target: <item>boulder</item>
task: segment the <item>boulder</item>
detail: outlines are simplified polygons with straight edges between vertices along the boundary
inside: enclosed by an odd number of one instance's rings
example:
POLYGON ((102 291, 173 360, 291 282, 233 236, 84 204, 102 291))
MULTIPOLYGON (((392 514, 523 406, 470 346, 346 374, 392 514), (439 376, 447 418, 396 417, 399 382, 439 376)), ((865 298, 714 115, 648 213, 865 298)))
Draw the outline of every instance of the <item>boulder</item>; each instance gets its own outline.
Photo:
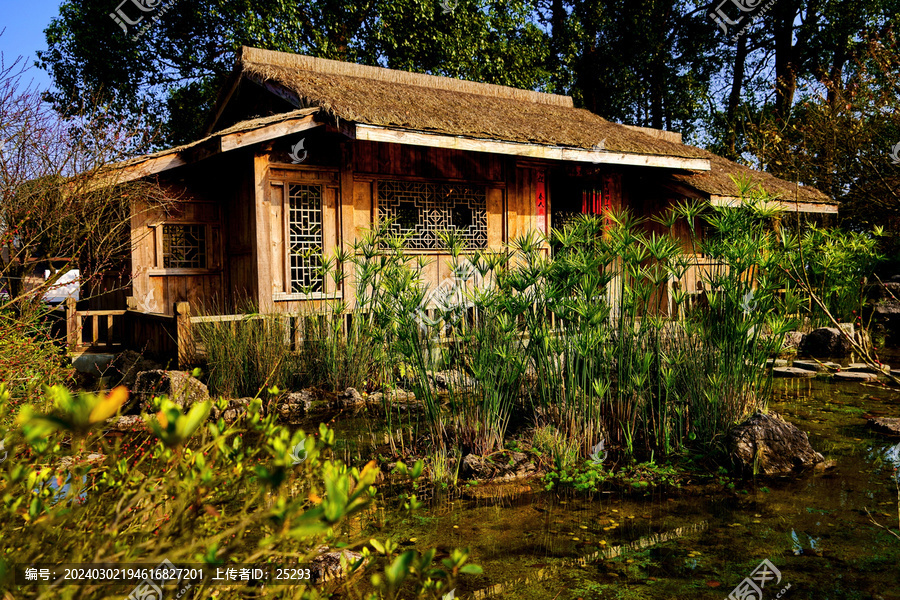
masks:
POLYGON ((851 350, 851 344, 845 332, 837 328, 819 328, 810 333, 804 338, 799 350, 800 353, 809 356, 818 358, 837 357, 843 357, 848 355, 851 350))
POLYGON ((221 409, 214 403, 210 411, 209 419, 215 422, 221 417, 226 424, 232 424, 247 411, 247 408, 254 398, 248 397, 229 400, 225 408, 221 409))
POLYGON ((817 371, 794 367, 774 367, 772 370, 773 377, 778 378, 810 378, 815 377, 817 371))
POLYGON ((867 424, 868 427, 879 433, 894 436, 900 436, 900 418, 882 417, 878 418, 868 419, 867 424))
POLYGON ((60 459, 59 468, 62 470, 67 470, 77 466, 101 463, 106 459, 106 455, 99 453, 92 453, 85 456, 65 456, 60 459))
POLYGON ((767 359, 766 364, 767 368, 778 367, 787 367, 789 363, 786 359, 767 359))
POLYGON ((348 550, 341 551, 324 551, 319 554, 310 561, 311 577, 313 584, 320 584, 329 581, 342 578, 346 575, 341 564, 342 553, 349 568, 363 556, 359 553, 348 550))
POLYGON ((461 371, 457 370, 448 370, 450 371, 430 372, 428 374, 429 380, 433 387, 442 390, 447 390, 452 388, 457 391, 463 391, 466 389, 473 389, 477 386, 477 381, 461 371))
POLYGON ((810 446, 807 434, 775 413, 767 413, 757 412, 744 422, 732 428, 728 433, 727 440, 730 455, 737 468, 745 474, 757 474, 767 476, 776 476, 796 474, 813 468, 824 461, 824 457, 810 446))
POLYGON ((123 385, 130 389, 133 389, 137 377, 140 372, 159 370, 163 368, 163 366, 155 362, 132 350, 127 350, 115 356, 110 365, 109 370, 104 373, 104 377, 109 377, 113 387, 123 385))
POLYGON ((793 331, 786 333, 781 347, 785 350, 791 349, 795 350, 799 349, 802 344, 806 334, 798 331, 793 331))
POLYGON ((900 345, 900 299, 900 282, 892 281, 879 285, 874 285, 869 288, 868 299, 864 309, 863 316, 865 320, 874 322, 879 329, 884 332, 887 344, 895 346, 900 345))
POLYGON ((496 460, 471 454, 466 455, 463 459, 460 470, 461 477, 465 479, 500 481, 512 481, 526 478, 537 473, 537 469, 535 465, 526 454, 519 452, 513 452, 498 455, 496 460))
POLYGON ((196 403, 209 401, 209 392, 207 386, 195 378, 189 373, 182 371, 151 370, 138 373, 133 389, 133 395, 143 410, 147 412, 154 412, 153 397, 165 395, 176 404, 184 409, 188 409, 196 403))
POLYGON ((276 412, 280 421, 287 424, 295 424, 299 423, 301 419, 309 413, 314 398, 311 390, 307 389, 286 394, 277 401, 276 408, 276 412))
POLYGON ((356 407, 364 406, 366 402, 362 395, 354 388, 347 388, 346 390, 335 397, 334 404, 336 408, 347 409, 358 408, 356 407))
POLYGON ((416 410, 420 407, 416 402, 416 397, 414 393, 406 391, 402 389, 397 389, 384 392, 376 392, 369 395, 366 399, 369 408, 377 410, 383 409, 386 400, 390 411, 403 413, 416 410))
POLYGON ((119 431, 125 431, 140 432, 147 431, 146 423, 141 415, 125 415, 107 420, 107 426, 108 430, 119 431))

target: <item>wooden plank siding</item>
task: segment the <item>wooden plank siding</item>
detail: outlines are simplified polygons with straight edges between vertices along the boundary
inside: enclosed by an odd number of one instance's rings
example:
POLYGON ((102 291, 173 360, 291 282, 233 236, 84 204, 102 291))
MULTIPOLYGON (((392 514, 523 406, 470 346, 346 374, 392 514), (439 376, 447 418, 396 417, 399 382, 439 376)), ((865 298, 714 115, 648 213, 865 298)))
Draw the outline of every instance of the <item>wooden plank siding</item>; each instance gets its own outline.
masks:
MULTIPOLYGON (((290 287, 288 225, 284 212, 291 183, 305 183, 323 186, 323 243, 329 256, 337 247, 348 251, 377 216, 376 182, 387 179, 418 182, 478 184, 486 188, 487 247, 498 251, 510 240, 534 230, 547 230, 553 227, 551 183, 561 164, 555 162, 459 150, 347 139, 319 129, 304 138, 309 156, 298 164, 291 162, 291 148, 301 138, 289 136, 256 146, 255 150, 237 150, 179 171, 180 178, 167 182, 181 192, 167 214, 139 213, 133 219, 134 296, 140 310, 171 315, 176 302, 188 301, 194 315, 244 312, 250 304, 260 312, 290 314, 316 309, 327 299, 341 298, 349 304, 353 300, 352 274, 348 273, 342 290, 327 287, 324 295, 309 296, 293 293, 290 287), (210 238, 210 269, 204 272, 175 273, 161 269, 159 222, 204 223, 218 233, 210 238), (536 199, 540 189, 544 195, 545 211, 540 228, 536 199)), ((433 288, 452 275, 450 253, 431 250, 410 250, 424 259, 423 278, 433 288)), ((615 179, 615 197, 622 196, 620 179, 615 179)))

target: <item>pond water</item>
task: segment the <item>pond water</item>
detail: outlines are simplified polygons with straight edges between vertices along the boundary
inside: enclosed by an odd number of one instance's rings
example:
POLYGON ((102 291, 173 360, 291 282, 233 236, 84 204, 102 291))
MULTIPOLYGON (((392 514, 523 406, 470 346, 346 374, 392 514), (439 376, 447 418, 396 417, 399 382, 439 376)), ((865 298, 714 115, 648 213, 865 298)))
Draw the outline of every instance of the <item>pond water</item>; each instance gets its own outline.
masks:
MULTIPOLYGON (((900 541, 872 523, 866 510, 881 524, 898 529, 898 493, 894 483, 894 469, 900 466, 900 442, 874 434, 865 427, 865 415, 900 416, 900 394, 882 386, 795 379, 775 381, 774 398, 769 407, 808 432, 813 447, 834 463, 834 468, 805 478, 738 482, 733 490, 715 483, 688 488, 678 493, 651 492, 644 496, 604 493, 591 497, 540 491, 508 499, 465 499, 459 494, 435 494, 415 516, 403 518, 391 505, 393 493, 385 490, 378 504, 387 505, 387 514, 364 520, 354 533, 394 538, 410 549, 470 547, 472 561, 484 567, 484 575, 461 577, 455 596, 528 599, 726 598, 767 559, 773 568, 750 579, 762 588, 762 599, 900 599, 900 541)), ((760 598, 735 592, 734 598, 760 598)))

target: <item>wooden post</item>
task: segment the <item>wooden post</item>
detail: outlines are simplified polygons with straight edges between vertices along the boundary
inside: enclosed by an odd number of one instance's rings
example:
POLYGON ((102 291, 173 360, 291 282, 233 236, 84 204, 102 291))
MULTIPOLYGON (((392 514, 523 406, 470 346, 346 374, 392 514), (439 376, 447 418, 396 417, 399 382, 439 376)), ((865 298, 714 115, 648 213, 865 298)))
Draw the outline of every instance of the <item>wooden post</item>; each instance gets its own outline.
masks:
POLYGON ((177 351, 178 369, 183 369, 194 363, 195 353, 193 334, 191 327, 190 312, 190 306, 187 301, 175 302, 177 351))
POLYGON ((77 337, 78 333, 76 302, 74 298, 70 297, 65 300, 66 308, 66 328, 67 336, 66 340, 69 351, 75 351, 78 341, 77 337))

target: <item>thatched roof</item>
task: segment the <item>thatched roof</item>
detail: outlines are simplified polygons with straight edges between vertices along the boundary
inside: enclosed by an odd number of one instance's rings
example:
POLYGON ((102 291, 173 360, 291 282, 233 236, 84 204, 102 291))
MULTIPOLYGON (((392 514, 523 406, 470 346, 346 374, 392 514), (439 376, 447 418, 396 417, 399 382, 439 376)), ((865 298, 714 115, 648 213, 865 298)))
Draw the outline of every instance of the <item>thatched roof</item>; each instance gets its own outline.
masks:
POLYGON ((694 148, 710 161, 711 170, 704 172, 677 173, 672 176, 675 180, 686 184, 711 196, 734 197, 738 195, 738 189, 732 177, 739 180, 749 180, 753 186, 760 186, 767 192, 786 202, 799 202, 815 204, 836 204, 830 197, 813 187, 800 185, 776 177, 768 173, 752 169, 701 149, 694 148))
POLYGON ((586 110, 574 108, 570 97, 373 67, 244 47, 239 67, 244 77, 277 92, 297 106, 318 106, 337 119, 363 124, 483 139, 567 147, 590 150, 602 142, 608 152, 691 158, 701 157, 698 149, 656 138, 608 121, 586 110))

